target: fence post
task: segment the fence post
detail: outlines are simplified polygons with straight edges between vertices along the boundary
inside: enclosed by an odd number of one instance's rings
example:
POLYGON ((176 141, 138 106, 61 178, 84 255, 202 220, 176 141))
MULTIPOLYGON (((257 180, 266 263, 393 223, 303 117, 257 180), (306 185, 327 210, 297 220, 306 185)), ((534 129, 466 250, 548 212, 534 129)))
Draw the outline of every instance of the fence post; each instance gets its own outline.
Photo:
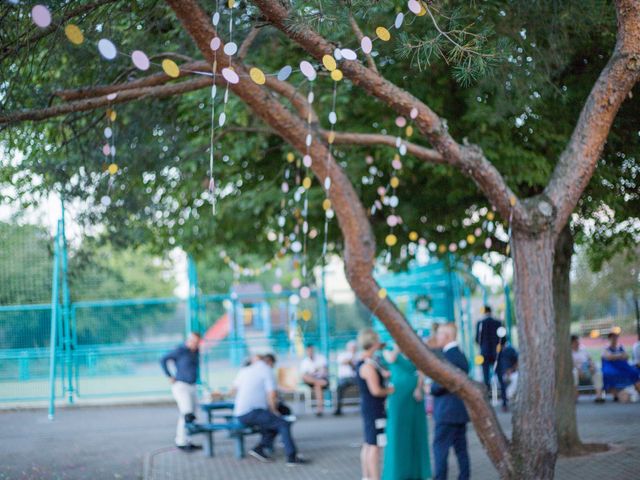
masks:
POLYGON ((58 221, 57 230, 54 243, 54 257, 53 262, 52 285, 51 316, 50 339, 50 358, 49 381, 50 390, 49 395, 49 407, 48 416, 49 420, 53 420, 55 412, 55 386, 56 358, 58 314, 59 293, 58 289, 59 275, 59 249, 61 226, 61 221, 58 221))
POLYGON ((71 405, 74 401, 74 387, 73 383, 74 357, 72 349, 72 338, 70 312, 70 295, 68 281, 68 263, 65 228, 65 211, 64 200, 61 200, 61 224, 60 241, 61 253, 60 257, 62 269, 62 276, 61 280, 62 292, 62 315, 64 330, 63 334, 64 340, 65 360, 67 383, 67 390, 68 400, 71 405))
POLYGON ((321 274, 321 282, 320 291, 318 296, 319 306, 319 323, 321 339, 321 347, 325 358, 329 361, 330 348, 329 335, 330 337, 329 320, 327 313, 327 307, 325 291, 325 269, 323 264, 321 274))
POLYGON ((511 333, 512 333, 512 308, 510 292, 510 288, 506 282, 504 286, 505 304, 505 322, 507 333, 508 339, 513 345, 514 343, 511 333))
POLYGON ((199 317, 198 279, 196 266, 192 257, 188 254, 187 261, 188 287, 188 293, 186 314, 185 323, 185 336, 188 336, 191 331, 199 331, 199 317))

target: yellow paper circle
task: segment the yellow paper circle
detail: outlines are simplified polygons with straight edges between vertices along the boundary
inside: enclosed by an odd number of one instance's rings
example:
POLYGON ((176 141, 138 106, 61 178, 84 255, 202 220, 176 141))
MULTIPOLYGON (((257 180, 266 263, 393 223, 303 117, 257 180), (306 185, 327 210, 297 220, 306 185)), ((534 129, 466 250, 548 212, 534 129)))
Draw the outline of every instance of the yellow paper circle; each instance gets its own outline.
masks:
POLYGON ((335 140, 336 135, 335 132, 330 132, 330 133, 328 137, 328 142, 329 144, 333 144, 335 140))
POLYGON ((114 121, 116 120, 117 116, 115 110, 109 109, 107 109, 106 115, 109 120, 113 122, 114 121))
POLYGON ((250 69, 249 73, 251 80, 255 82, 256 84, 261 85, 265 84, 266 80, 265 74, 258 68, 254 67, 250 69))
POLYGON ((375 31, 378 38, 383 41, 389 41, 391 37, 390 33, 385 27, 381 26, 378 26, 375 31))
POLYGON ((301 317, 303 321, 309 321, 312 317, 312 313, 310 310, 306 309, 301 312, 301 317))
POLYGON ((467 243, 470 245, 474 244, 476 240, 476 237, 472 234, 468 234, 466 238, 467 243))
POLYGON ((479 354, 475 356, 474 361, 476 365, 482 365, 484 361, 484 356, 479 354))
POLYGON ((310 177, 305 177, 303 180, 302 185, 304 188, 308 190, 311 187, 312 181, 310 177))
POLYGON ((385 288, 381 288, 378 292, 378 297, 381 299, 383 299, 387 297, 387 291, 385 288))
POLYGON ((397 188, 399 185, 399 181, 398 177, 392 177, 390 180, 390 186, 393 188, 397 188))
POLYGON ((177 78, 180 74, 180 71, 178 66, 173 60, 169 59, 164 59, 162 62, 162 67, 165 73, 169 76, 173 78, 177 78))
POLYGON ((447 250, 447 249, 446 245, 442 244, 438 246, 438 252, 441 253, 441 254, 446 252, 447 250))
POLYGON ((407 137, 411 137, 413 135, 414 131, 412 126, 410 125, 406 127, 405 133, 407 137))
POLYGON ((67 37, 70 42, 76 45, 82 44, 84 40, 84 36, 82 32, 79 27, 73 24, 68 24, 64 30, 67 37))
POLYGON ((329 71, 334 71, 337 67, 336 61, 332 55, 324 55, 322 59, 322 62, 325 68, 329 71))
POLYGON ((412 230, 409 234, 409 239, 412 241, 417 241, 419 236, 417 232, 413 231, 412 230))
POLYGON ((489 211, 486 216, 487 220, 492 221, 495 217, 495 216, 494 212, 490 211, 489 211))
POLYGON ((425 6, 424 6, 421 1, 421 9, 419 13, 416 15, 420 17, 425 15, 427 12, 425 6))
POLYGON ((111 163, 108 167, 108 173, 112 175, 114 175, 118 172, 118 168, 117 164, 113 163, 111 163))
POLYGON ((392 234, 390 234, 385 237, 385 242, 388 246, 392 247, 393 246, 397 243, 397 239, 396 235, 392 234))
POLYGON ((233 8, 235 5, 235 0, 228 0, 228 6, 229 8, 233 8))
POLYGON ((517 201, 516 197, 514 196, 513 195, 510 199, 510 202, 511 206, 515 206, 515 205, 517 201))
POLYGON ((335 82, 342 80, 343 76, 343 74, 341 70, 340 69, 336 69, 331 72, 331 77, 335 82))
POLYGON ((322 205, 324 210, 328 210, 330 209, 332 204, 331 203, 330 199, 324 199, 322 205))
POLYGON ((291 163, 294 161, 295 157, 293 153, 289 152, 286 157, 288 162, 291 163))

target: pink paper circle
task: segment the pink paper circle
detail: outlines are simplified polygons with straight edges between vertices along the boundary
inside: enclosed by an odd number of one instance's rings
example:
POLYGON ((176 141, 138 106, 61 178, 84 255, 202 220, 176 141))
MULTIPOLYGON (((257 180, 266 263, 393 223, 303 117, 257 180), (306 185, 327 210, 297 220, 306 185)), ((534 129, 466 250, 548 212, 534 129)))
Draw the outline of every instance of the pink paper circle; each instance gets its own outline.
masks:
POLYGON ((402 164, 400 160, 399 159, 395 159, 393 160, 392 161, 392 166, 395 170, 399 170, 402 168, 402 164))
POLYGON ((111 150, 109 144, 106 144, 102 147, 102 151, 105 156, 109 156, 111 152, 111 150))
POLYGON ((225 80, 232 84, 237 84, 239 81, 239 77, 236 72, 232 70, 229 68, 224 68, 222 71, 222 75, 225 80))
POLYGON ((305 60, 300 63, 300 69, 304 76, 310 81, 316 80, 315 79, 317 74, 313 66, 309 62, 305 60))
POLYGON ((361 41, 361 47, 363 51, 365 54, 369 54, 372 50, 372 43, 371 39, 367 36, 364 36, 361 41))
POLYGON ((374 159, 371 155, 367 155, 365 158, 365 160, 368 165, 372 165, 374 161, 374 159))
POLYGON ((303 158, 303 162, 304 166, 308 168, 311 167, 312 163, 312 157, 308 155, 305 155, 303 158))
POLYGON ((140 70, 145 71, 150 67, 150 62, 146 54, 140 50, 136 50, 132 52, 131 56, 134 66, 140 70))
POLYGON ((377 188, 377 192, 379 196, 381 196, 385 195, 386 191, 385 187, 381 186, 377 188))
POLYGON ((395 215, 391 215, 387 217, 387 224, 391 227, 395 227, 398 223, 398 219, 395 215))
POLYGON ((407 123, 406 119, 404 117, 400 116, 398 116, 395 121, 396 125, 401 128, 405 127, 407 123))
POLYGON ((37 5, 32 8, 31 14, 33 23, 41 28, 45 28, 50 25, 52 20, 51 15, 48 9, 43 5, 37 5))
POLYGON ((310 298, 311 292, 309 288, 310 287, 304 286, 300 288, 300 297, 304 299, 310 298))
POLYGON ((221 44, 221 41, 219 37, 215 37, 211 40, 210 45, 211 50, 216 51, 220 48, 221 44))
POLYGON ((282 286, 279 284, 274 284, 272 288, 273 293, 278 294, 282 292, 282 286))
POLYGON ((422 8, 420 4, 417 0, 409 0, 408 3, 408 7, 410 11, 416 15, 420 13, 422 8))
POLYGON ((293 278, 291 282, 291 286, 294 288, 299 288, 301 284, 301 282, 299 278, 295 277, 296 278, 293 278))
POLYGON ((413 107, 410 112, 410 118, 413 119, 417 118, 418 114, 418 112, 417 108, 413 107))

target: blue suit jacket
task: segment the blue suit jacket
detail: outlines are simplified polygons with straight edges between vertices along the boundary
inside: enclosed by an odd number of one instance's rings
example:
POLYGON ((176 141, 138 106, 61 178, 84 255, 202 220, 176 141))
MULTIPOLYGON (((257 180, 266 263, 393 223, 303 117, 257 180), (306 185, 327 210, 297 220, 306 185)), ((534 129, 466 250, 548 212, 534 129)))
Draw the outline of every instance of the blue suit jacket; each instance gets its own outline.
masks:
POLYGON ((498 337, 497 332, 498 328, 502 326, 502 322, 489 316, 478 322, 476 328, 476 341, 480 347, 481 354, 491 362, 495 361, 497 354, 497 345, 505 343, 505 339, 498 337))
MULTIPOLYGON (((463 402, 459 397, 449 392, 447 389, 436 382, 432 382, 431 393, 434 398, 434 403, 433 418, 436 423, 455 424, 464 424, 469 422, 469 417, 463 402)), ((444 358, 467 374, 469 370, 469 365, 465 356, 457 346, 443 353, 444 358)))

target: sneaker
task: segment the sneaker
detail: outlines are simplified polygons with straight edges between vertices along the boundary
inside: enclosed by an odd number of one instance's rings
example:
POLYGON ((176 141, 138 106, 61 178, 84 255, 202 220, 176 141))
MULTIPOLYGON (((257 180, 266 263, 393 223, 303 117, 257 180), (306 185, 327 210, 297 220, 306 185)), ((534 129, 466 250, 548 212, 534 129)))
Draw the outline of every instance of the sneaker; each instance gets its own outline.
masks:
POLYGON ((596 403, 605 403, 605 398, 601 397, 597 397, 594 401, 596 403))
POLYGON ((249 455, 262 462, 266 463, 271 462, 271 459, 262 448, 263 447, 256 447, 248 452, 249 455))
POLYGON ((323 416, 323 412, 319 411, 314 415, 319 418, 323 416))
POLYGON ((333 415, 336 416, 342 416, 342 412, 339 410, 335 410, 337 411, 334 411, 333 415))
POLYGON ((186 452, 190 452, 196 450, 201 450, 203 447, 200 445, 190 444, 186 444, 188 445, 177 445, 177 448, 181 450, 186 452))
POLYGON ((308 464, 309 462, 308 460, 298 455, 297 455, 290 457, 287 459, 286 466, 291 467, 297 466, 299 465, 308 464))

